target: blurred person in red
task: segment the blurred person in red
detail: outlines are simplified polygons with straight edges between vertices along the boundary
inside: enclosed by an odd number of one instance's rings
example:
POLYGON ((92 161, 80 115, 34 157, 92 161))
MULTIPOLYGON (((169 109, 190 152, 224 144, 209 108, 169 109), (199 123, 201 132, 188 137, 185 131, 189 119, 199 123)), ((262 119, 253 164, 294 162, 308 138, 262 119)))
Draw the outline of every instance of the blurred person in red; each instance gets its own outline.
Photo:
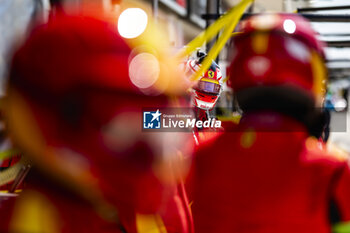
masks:
POLYGON ((345 230, 350 219, 350 172, 347 158, 334 156, 318 145, 318 139, 324 130, 320 126, 323 120, 321 104, 323 99, 326 74, 323 49, 309 23, 300 16, 289 14, 265 14, 252 17, 240 24, 241 33, 233 39, 233 58, 230 68, 230 75, 232 86, 243 113, 240 123, 228 129, 215 140, 201 146, 195 156, 193 217, 196 232, 204 233, 215 232, 247 232, 320 233, 331 232, 332 225, 336 223, 334 230, 345 230))
POLYGON ((22 150, 33 167, 27 178, 27 188, 15 201, 7 202, 1 201, 0 232, 26 233, 59 232, 65 233, 78 232, 190 232, 191 221, 185 197, 181 196, 177 189, 177 179, 169 167, 175 167, 179 163, 178 156, 185 144, 181 139, 188 141, 185 136, 179 138, 176 134, 152 133, 142 132, 142 107, 150 107, 159 108, 171 105, 167 95, 175 96, 186 89, 179 85, 175 85, 172 80, 179 84, 177 64, 167 53, 165 40, 155 40, 155 30, 149 19, 144 31, 127 39, 121 25, 128 15, 135 12, 145 17, 146 13, 141 8, 129 8, 125 9, 121 8, 121 13, 118 19, 118 33, 115 20, 95 13, 83 14, 62 14, 55 17, 48 23, 37 27, 15 54, 11 65, 6 112, 7 119, 11 135, 17 146, 22 150), (155 41, 146 40, 151 36, 155 41))

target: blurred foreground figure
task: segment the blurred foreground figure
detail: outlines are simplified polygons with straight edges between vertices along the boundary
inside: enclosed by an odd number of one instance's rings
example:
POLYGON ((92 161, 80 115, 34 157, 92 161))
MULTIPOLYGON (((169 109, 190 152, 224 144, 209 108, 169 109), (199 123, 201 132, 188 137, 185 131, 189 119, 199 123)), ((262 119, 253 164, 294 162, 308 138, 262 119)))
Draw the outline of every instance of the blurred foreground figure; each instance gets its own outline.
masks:
MULTIPOLYGON (((36 28, 26 42, 15 54, 11 68, 8 92, 7 116, 12 137, 18 146, 34 165, 27 178, 27 188, 15 202, 1 202, 0 219, 0 232, 29 233, 60 232, 64 233, 91 232, 190 232, 191 220, 186 199, 177 188, 178 180, 169 167, 173 168, 180 152, 177 145, 185 146, 179 139, 173 139, 164 133, 141 133, 142 107, 169 107, 168 94, 177 95, 182 88, 171 85, 173 74, 177 74, 178 63, 169 59, 161 42, 155 40, 151 25, 147 25, 145 32, 129 36, 129 40, 122 38, 122 13, 118 22, 119 35, 114 21, 110 22, 97 16, 75 15, 58 15, 47 24, 36 28), (152 42, 144 40, 150 32, 159 47, 152 47, 152 42)), ((131 8, 124 11, 129 14, 131 10, 146 15, 140 8, 131 8)), ((180 77, 176 76, 177 84, 180 77)))
MULTIPOLYGON (((196 233, 217 232, 223 233, 242 232, 324 233, 330 232, 332 223, 350 221, 350 173, 346 158, 340 158, 327 153, 317 142, 323 130, 318 122, 322 120, 321 107, 324 89, 322 85, 326 75, 322 46, 317 40, 309 23, 299 16, 268 14, 253 17, 241 24, 242 34, 234 38, 234 55, 231 65, 231 81, 240 106, 244 113, 239 124, 230 128, 213 142, 203 146, 196 154, 194 192, 193 215, 196 233)), ((335 229, 340 230, 343 225, 337 225, 335 229)))

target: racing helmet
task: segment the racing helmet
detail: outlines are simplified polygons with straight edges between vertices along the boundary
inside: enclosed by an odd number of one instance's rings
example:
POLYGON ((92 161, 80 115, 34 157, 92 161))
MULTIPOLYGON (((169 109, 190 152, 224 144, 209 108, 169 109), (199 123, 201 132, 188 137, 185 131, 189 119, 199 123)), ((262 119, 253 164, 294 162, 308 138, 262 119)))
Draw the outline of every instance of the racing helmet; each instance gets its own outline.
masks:
MULTIPOLYGON (((193 88, 193 104, 198 108, 205 110, 211 110, 215 105, 220 95, 222 88, 222 84, 221 82, 222 76, 220 68, 214 60, 211 65, 208 69, 195 85, 193 88)), ((197 57, 200 59, 194 60, 189 60, 188 65, 193 72, 195 72, 199 70, 202 61, 206 55, 203 53, 197 53, 197 57)))

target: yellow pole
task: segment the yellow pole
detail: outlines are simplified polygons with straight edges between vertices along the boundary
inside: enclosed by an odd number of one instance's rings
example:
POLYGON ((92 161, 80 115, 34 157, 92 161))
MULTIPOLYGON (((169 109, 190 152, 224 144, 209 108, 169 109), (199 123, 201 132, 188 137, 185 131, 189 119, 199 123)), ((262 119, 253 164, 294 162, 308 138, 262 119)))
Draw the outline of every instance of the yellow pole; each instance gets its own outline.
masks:
POLYGON ((191 78, 192 82, 198 80, 203 73, 210 67, 211 61, 215 59, 226 43, 229 38, 231 37, 232 33, 239 21, 245 10, 253 0, 242 0, 234 9, 234 11, 229 12, 229 17, 225 18, 225 22, 227 25, 224 30, 222 34, 209 52, 207 56, 202 63, 201 67, 200 68, 191 78))

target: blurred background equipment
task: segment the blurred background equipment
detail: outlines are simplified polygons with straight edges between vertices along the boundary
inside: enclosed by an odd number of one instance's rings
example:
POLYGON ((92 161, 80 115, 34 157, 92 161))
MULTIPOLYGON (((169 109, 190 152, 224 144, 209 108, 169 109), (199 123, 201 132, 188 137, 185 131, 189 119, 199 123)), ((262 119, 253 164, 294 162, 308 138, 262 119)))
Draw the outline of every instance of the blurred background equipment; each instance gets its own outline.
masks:
POLYGON ((0 2, 0 30, 1 34, 0 43, 0 96, 4 96, 4 91, 7 72, 7 68, 11 55, 13 48, 26 34, 36 20, 47 17, 48 9, 49 6, 47 0, 5 0, 0 2))
POLYGON ((0 124, 0 129, 1 133, 0 140, 0 190, 14 192, 19 188, 23 187, 21 184, 29 169, 21 160, 20 152, 12 145, 11 141, 8 137, 6 126, 3 117, 3 111, 5 103, 5 90, 8 73, 8 68, 12 55, 13 50, 24 40, 27 34, 36 23, 47 20, 49 11, 49 4, 48 0, 5 0, 0 2, 0 30, 1 34, 0 43, 0 107, 1 111, 0 124))

